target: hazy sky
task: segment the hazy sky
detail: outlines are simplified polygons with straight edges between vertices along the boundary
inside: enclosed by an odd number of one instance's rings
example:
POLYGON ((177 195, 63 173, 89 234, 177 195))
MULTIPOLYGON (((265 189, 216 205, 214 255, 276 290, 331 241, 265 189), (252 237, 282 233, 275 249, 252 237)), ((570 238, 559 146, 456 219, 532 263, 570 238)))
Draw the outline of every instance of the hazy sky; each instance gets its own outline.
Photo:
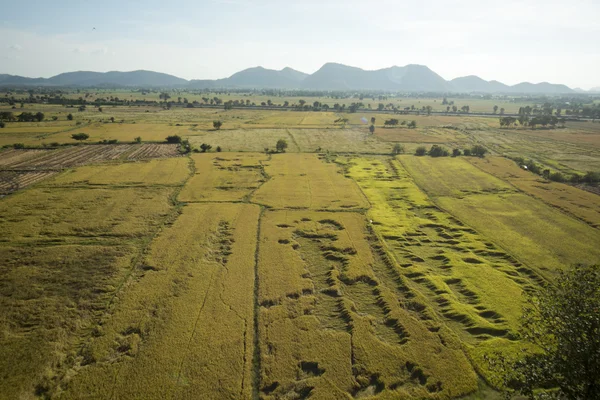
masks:
POLYGON ((271 0, 252 1, 248 0, 166 0, 30 1, 0 0, 0 72, 35 77, 48 77, 62 72, 78 70, 104 71, 145 69, 168 73, 187 79, 207 79, 226 77, 242 69, 258 65, 278 69, 288 66, 311 74, 328 61, 370 69, 423 63, 446 79, 473 74, 488 80, 495 79, 511 85, 523 81, 560 83, 587 89, 600 84, 600 0, 494 0, 439 1, 271 0))

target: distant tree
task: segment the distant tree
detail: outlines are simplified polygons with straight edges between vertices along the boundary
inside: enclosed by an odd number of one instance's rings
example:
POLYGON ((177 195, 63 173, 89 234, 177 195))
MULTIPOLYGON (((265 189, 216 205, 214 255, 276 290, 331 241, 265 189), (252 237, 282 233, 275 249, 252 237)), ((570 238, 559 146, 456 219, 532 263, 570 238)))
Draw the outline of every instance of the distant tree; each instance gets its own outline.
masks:
POLYGON ((219 120, 215 120, 214 122, 213 120, 213 125, 214 129, 219 130, 220 130, 221 126, 222 126, 222 122, 219 120))
POLYGON ((285 102, 284 100, 283 107, 289 107, 289 101, 286 100, 285 102))
POLYGON ((136 143, 140 143, 142 142, 142 138, 139 136, 134 139, 134 140, 136 143))
POLYGON ((302 99, 301 98, 298 102, 302 108, 306 103, 306 101, 302 99))
POLYGON ((405 149, 403 145, 399 143, 396 143, 393 148, 392 153, 392 154, 396 155, 404 153, 405 149))
POLYGON ((283 139, 279 139, 276 144, 277 153, 278 152, 286 152, 284 151, 288 148, 288 144, 287 141, 283 139))
POLYGON ((380 111, 384 110, 385 106, 383 103, 379 103, 378 106, 378 110, 380 111))
POLYGON ((45 117, 44 113, 40 112, 37 112, 35 115, 35 119, 39 122, 43 121, 45 117))
POLYGON ((416 148, 415 155, 419 156, 423 156, 427 153, 427 149, 423 146, 420 146, 416 148))
POLYGON ((426 107, 425 105, 425 110, 427 114, 427 115, 431 115, 432 110, 432 106, 428 105, 426 107))
POLYGON ((463 150, 464 157, 465 156, 471 156, 471 149, 467 149, 469 148, 463 150))
POLYGON ((494 114, 496 114, 498 109, 498 107, 499 106, 495 105, 494 104, 493 109, 494 114))
POLYGON ((113 115, 111 118, 110 116, 110 120, 113 124, 115 121, 115 119, 113 115))
POLYGON ((399 121, 398 119, 392 118, 394 119, 385 120, 384 122, 384 126, 394 126, 398 125, 399 121))
POLYGON ((372 125, 375 125, 376 119, 375 117, 371 117, 371 118, 370 120, 372 125))
POLYGON ((417 127, 417 124, 415 120, 410 121, 407 125, 407 127, 413 129, 417 127))
POLYGON ((25 144, 21 143, 15 143, 14 145, 13 143, 13 148, 16 149, 23 149, 25 148, 25 144))
POLYGON ((212 146, 208 144, 203 143, 200 145, 200 149, 201 149, 203 153, 206 152, 211 151, 209 150, 213 147, 212 146))
POLYGON ((58 120, 58 116, 52 116, 52 120, 54 121, 58 120))
POLYGON ((432 145, 431 149, 429 151, 429 155, 432 157, 446 157, 449 155, 449 151, 444 147, 439 145, 432 145))
POLYGON ((233 109, 233 103, 231 100, 224 103, 224 110, 229 110, 233 109))
POLYGON ((0 128, 4 128, 5 126, 5 122, 4 121, 0 121, 0 128))
POLYGON ((518 394, 531 399, 600 399, 600 265, 575 265, 559 273, 552 283, 530 292, 526 291, 520 333, 521 339, 532 346, 515 357, 500 353, 488 354, 486 358, 490 368, 500 379, 508 397, 518 394))
POLYGON ((484 146, 480 145, 474 145, 471 149, 471 153, 475 156, 477 156, 481 158, 483 158, 487 152, 487 150, 484 146))
POLYGON ((456 113, 458 109, 456 105, 453 105, 452 108, 453 112, 456 113))
POLYGON ((88 139, 89 137, 89 135, 85 133, 76 133, 71 135, 72 139, 79 141, 83 141, 88 139))
POLYGON ((98 111, 101 112, 103 112, 103 108, 102 107, 98 107, 98 111))
POLYGON ((167 137, 166 140, 167 143, 177 144, 182 142, 182 138, 180 136, 176 135, 171 135, 167 137))
POLYGON ((375 131, 375 127, 374 125, 370 125, 369 128, 370 133, 373 134, 375 131))
POLYGON ((222 150, 223 149, 219 146, 217 146, 216 149, 217 152, 221 152, 222 150))
POLYGON ((452 157, 456 157, 461 156, 461 152, 460 149, 455 149, 457 148, 453 149, 452 153, 452 157))
POLYGON ((503 108, 500 109, 500 113, 502 116, 505 112, 505 109, 503 108))
POLYGON ((469 113, 470 110, 470 106, 469 105, 465 105, 461 107, 461 110, 465 113, 469 113))

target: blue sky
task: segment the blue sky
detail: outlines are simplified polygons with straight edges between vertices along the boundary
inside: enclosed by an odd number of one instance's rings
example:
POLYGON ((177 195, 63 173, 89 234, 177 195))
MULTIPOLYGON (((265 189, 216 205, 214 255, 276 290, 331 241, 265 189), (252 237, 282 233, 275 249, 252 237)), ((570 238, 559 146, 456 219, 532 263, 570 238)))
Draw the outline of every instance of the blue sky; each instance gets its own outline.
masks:
POLYGON ((586 89, 600 85, 600 2, 596 0, 576 0, 569 2, 551 0, 455 1, 430 0, 426 2, 385 0, 381 1, 330 0, 280 1, 217 0, 139 1, 33 1, 21 2, 0 0, 0 73, 48 77, 65 71, 84 70, 98 71, 148 69, 172 74, 188 79, 209 79, 226 77, 242 69, 258 65, 278 69, 288 66, 309 73, 330 61, 371 69, 414 63, 426 65, 446 79, 473 74, 511 84, 524 81, 561 83, 586 89))

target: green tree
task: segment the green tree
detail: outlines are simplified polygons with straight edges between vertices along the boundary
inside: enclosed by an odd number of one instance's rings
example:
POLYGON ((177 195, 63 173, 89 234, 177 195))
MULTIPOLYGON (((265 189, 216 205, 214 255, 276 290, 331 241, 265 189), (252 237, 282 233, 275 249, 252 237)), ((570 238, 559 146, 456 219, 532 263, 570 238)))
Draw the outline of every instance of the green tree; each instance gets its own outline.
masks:
POLYGON ((375 131, 375 127, 374 125, 370 125, 369 128, 370 133, 373 134, 375 131))
POLYGON ((182 138, 180 136, 176 135, 171 135, 166 138, 166 142, 169 143, 175 144, 180 143, 182 142, 182 138))
POLYGON ((213 125, 214 129, 219 130, 220 130, 221 126, 222 126, 222 122, 219 120, 215 120, 217 121, 213 121, 213 125))
POLYGON ((279 139, 276 144, 277 153, 278 152, 286 152, 284 151, 288 148, 288 144, 287 141, 283 139, 279 139))
POLYGON ((72 139, 79 141, 83 141, 88 139, 89 137, 89 135, 85 133, 76 133, 71 135, 72 139))
POLYGON ((0 128, 4 128, 5 126, 5 122, 4 121, 0 121, 0 128))
POLYGON ((432 157, 445 157, 449 155, 449 151, 444 147, 439 145, 434 144, 429 151, 429 155, 432 157))
POLYGON ((419 156, 423 156, 427 153, 427 149, 423 146, 420 146, 416 148, 415 155, 419 156))
POLYGON ((467 149, 469 148, 463 150, 464 157, 465 156, 471 156, 471 149, 467 149))
POLYGON ((139 136, 134 139, 135 143, 140 143, 142 142, 142 138, 139 136))
POLYGON ((375 125, 376 119, 376 117, 371 117, 371 118, 370 120, 372 125, 375 125))
POLYGON ((499 353, 487 356, 491 369, 498 374, 508 395, 520 394, 532 399, 600 399, 600 265, 576 265, 564 271, 560 271, 558 277, 553 282, 534 292, 526 293, 520 332, 522 339, 533 345, 533 350, 527 350, 515 360, 499 353))
POLYGON ((216 149, 217 152, 221 152, 222 150, 223 149, 219 146, 217 146, 216 149))
POLYGON ((202 152, 206 152, 211 151, 209 150, 213 147, 212 146, 208 144, 202 143, 200 146, 200 150, 201 148, 202 152))
POLYGON ((495 106, 494 104, 493 109, 494 114, 496 114, 498 110, 499 107, 496 105, 495 106))
POLYGON ((44 113, 40 112, 37 112, 35 115, 35 119, 39 122, 43 121, 45 117, 44 113))
POLYGON ((487 150, 484 146, 480 145, 474 145, 471 149, 471 153, 476 156, 483 158, 487 152, 487 150))
POLYGON ((405 149, 403 145, 399 143, 396 143, 393 148, 392 153, 392 154, 396 155, 401 154, 405 152, 405 149))
POLYGON ((415 120, 410 121, 407 125, 407 127, 413 129, 417 127, 417 124, 415 120))
POLYGON ((452 153, 452 157, 456 157, 461 156, 461 152, 460 149, 455 149, 457 148, 453 149, 452 153))

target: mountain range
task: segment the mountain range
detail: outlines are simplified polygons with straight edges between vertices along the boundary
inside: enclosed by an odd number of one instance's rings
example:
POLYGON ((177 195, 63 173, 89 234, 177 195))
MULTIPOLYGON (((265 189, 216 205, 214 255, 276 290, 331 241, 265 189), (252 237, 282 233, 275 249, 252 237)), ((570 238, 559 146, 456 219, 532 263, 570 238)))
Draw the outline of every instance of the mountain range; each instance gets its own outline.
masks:
POLYGON ((187 80, 163 73, 142 70, 127 72, 110 71, 105 73, 82 71, 64 73, 48 78, 30 78, 12 75, 0 74, 0 86, 47 86, 68 87, 72 86, 89 87, 155 87, 159 88, 174 87, 200 89, 233 88, 303 89, 326 90, 370 90, 407 92, 470 93, 559 94, 590 93, 600 91, 598 87, 587 92, 581 89, 572 89, 564 85, 544 82, 536 84, 525 82, 510 86, 494 80, 488 81, 473 75, 457 78, 447 81, 426 66, 411 64, 401 67, 397 66, 376 70, 366 70, 337 63, 327 63, 311 75, 287 67, 281 70, 275 70, 258 67, 249 68, 234 74, 227 78, 212 80, 187 80))

